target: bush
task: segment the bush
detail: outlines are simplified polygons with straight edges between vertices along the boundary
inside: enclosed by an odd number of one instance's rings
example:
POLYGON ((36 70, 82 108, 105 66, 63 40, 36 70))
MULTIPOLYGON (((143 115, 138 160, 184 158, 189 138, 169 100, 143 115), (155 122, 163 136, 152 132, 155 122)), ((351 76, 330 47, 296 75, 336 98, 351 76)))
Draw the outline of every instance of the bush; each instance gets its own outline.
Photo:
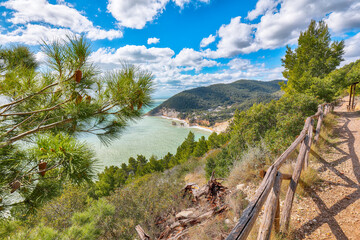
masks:
POLYGON ((52 228, 44 225, 40 224, 32 228, 27 228, 23 226, 20 222, 3 220, 2 221, 0 225, 0 235, 1 239, 16 240, 22 240, 26 239, 31 240, 36 240, 40 239, 43 240, 47 240, 60 239, 59 232, 52 228))
POLYGON ((175 176, 177 174, 166 172, 162 174, 156 173, 142 177, 121 189, 116 190, 108 199, 111 204, 116 208, 113 217, 116 223, 115 228, 112 230, 118 239, 132 239, 136 236, 135 231, 135 225, 140 224, 148 234, 153 237, 158 236, 161 230, 159 226, 155 223, 163 217, 188 205, 188 200, 183 200, 181 191, 184 186, 184 182, 175 176))
POLYGON ((75 186, 68 184, 65 188, 61 196, 56 198, 52 200, 43 207, 39 212, 36 217, 36 218, 41 220, 46 226, 49 226, 59 230, 67 228, 71 225, 71 219, 74 213, 82 211, 86 208, 87 204, 87 192, 84 187, 75 186))
MULTIPOLYGON (((302 94, 285 95, 278 101, 273 101, 267 104, 259 104, 255 105, 246 111, 236 113, 234 120, 231 126, 229 144, 224 148, 220 154, 213 158, 209 158, 206 164, 206 173, 209 175, 212 171, 216 171, 217 176, 226 177, 230 172, 235 162, 240 161, 241 157, 247 149, 251 146, 256 147, 264 143, 269 152, 274 156, 281 153, 291 144, 302 129, 306 118, 317 111, 318 101, 313 97, 302 94)), ((240 166, 243 167, 253 169, 251 166, 240 166)))
POLYGON ((234 167, 232 168, 230 173, 227 179, 227 183, 230 187, 234 187, 241 183, 245 183, 254 179, 259 178, 259 169, 263 168, 265 165, 270 163, 270 158, 271 154, 263 142, 258 146, 253 147, 249 147, 242 155, 240 160, 234 163, 234 167))
POLYGON ((66 231, 65 235, 67 239, 81 240, 82 239, 98 239, 102 237, 106 239, 113 236, 112 232, 114 224, 114 220, 113 216, 115 212, 115 207, 109 203, 105 199, 101 199, 93 203, 93 205, 84 212, 74 214, 72 221, 72 226, 66 231))

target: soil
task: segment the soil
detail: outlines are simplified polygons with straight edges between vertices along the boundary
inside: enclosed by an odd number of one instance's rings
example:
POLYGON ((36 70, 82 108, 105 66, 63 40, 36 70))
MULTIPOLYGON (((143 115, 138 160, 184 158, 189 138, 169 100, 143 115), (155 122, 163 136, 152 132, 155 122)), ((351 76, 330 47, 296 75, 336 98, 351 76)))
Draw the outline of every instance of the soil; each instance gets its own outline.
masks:
POLYGON ((350 239, 356 240, 360 239, 360 164, 359 160, 360 156, 360 111, 348 112, 346 107, 348 98, 344 98, 341 105, 335 108, 334 113, 338 116, 337 123, 334 134, 334 141, 326 142, 330 147, 317 156, 317 161, 310 163, 312 167, 318 170, 320 177, 323 181, 320 187, 308 190, 309 197, 297 198, 294 202, 291 225, 294 239, 339 239, 343 240, 350 239))

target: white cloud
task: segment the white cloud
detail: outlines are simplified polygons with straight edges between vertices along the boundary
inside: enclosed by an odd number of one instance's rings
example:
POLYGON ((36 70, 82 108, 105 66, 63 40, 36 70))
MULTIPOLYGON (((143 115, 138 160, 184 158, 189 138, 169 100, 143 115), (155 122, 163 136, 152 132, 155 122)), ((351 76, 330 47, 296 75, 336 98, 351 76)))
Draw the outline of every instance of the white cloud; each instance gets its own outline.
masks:
POLYGON ((217 36, 215 36, 211 34, 212 35, 208 35, 210 36, 206 38, 203 38, 200 44, 201 49, 202 48, 207 46, 215 41, 216 37, 217 36))
POLYGON ((174 59, 175 66, 182 67, 188 67, 187 70, 191 70, 194 69, 199 72, 202 68, 207 67, 212 67, 218 65, 216 61, 204 59, 203 53, 187 48, 183 48, 179 53, 174 59))
POLYGON ((205 50, 205 56, 212 58, 223 58, 232 57, 238 54, 243 53, 248 53, 253 51, 253 33, 254 35, 253 29, 254 29, 253 25, 248 24, 244 23, 241 23, 241 17, 232 18, 230 24, 226 25, 222 25, 218 31, 218 35, 220 39, 219 43, 217 45, 217 50, 213 51, 209 50, 210 49, 205 50))
POLYGON ((273 49, 288 44, 295 43, 298 37, 300 32, 306 29, 312 19, 323 19, 328 13, 345 10, 349 8, 351 0, 320 0, 316 1, 310 0, 285 0, 281 3, 281 7, 279 11, 268 12, 262 17, 260 22, 257 26, 255 37, 261 49, 273 49))
MULTIPOLYGON (((183 8, 185 4, 189 4, 192 0, 174 0, 172 1, 176 3, 175 4, 182 8, 183 8)), ((199 2, 208 3, 211 1, 209 0, 198 0, 199 2)))
MULTIPOLYGON (((56 27, 60 27, 71 30, 72 32, 79 33, 87 33, 89 38, 93 40, 109 38, 107 39, 121 38, 123 35, 120 30, 113 30, 107 31, 93 25, 94 24, 74 8, 67 4, 63 1, 59 1, 59 5, 51 4, 46 0, 9 0, 0 4, 8 9, 15 10, 12 13, 12 17, 7 20, 15 25, 39 22, 50 24, 56 27)), ((52 31, 56 31, 55 27, 52 31)))
POLYGON ((41 64, 46 64, 46 62, 48 58, 46 54, 45 53, 40 51, 41 52, 36 53, 35 56, 37 62, 41 64))
POLYGON ((93 61, 102 64, 116 64, 120 65, 122 60, 134 64, 148 64, 153 63, 160 64, 166 61, 170 61, 171 57, 175 54, 174 51, 169 48, 154 48, 156 47, 146 48, 145 46, 127 45, 117 49, 105 48, 101 48, 96 51, 92 53, 91 58, 93 61))
POLYGON ((237 70, 241 70, 248 69, 248 65, 249 66, 251 65, 250 60, 247 59, 236 58, 232 59, 227 65, 231 68, 229 69, 237 70))
POLYGON ((203 73, 198 70, 205 68, 221 64, 205 58, 203 52, 199 52, 192 49, 185 48, 175 55, 174 51, 168 48, 156 48, 154 47, 148 48, 141 46, 128 45, 117 49, 107 48, 100 48, 91 55, 91 60, 104 69, 113 70, 121 67, 121 61, 126 61, 135 64, 139 64, 142 68, 150 71, 154 74, 156 87, 157 91, 162 92, 166 92, 168 95, 176 93, 185 89, 217 83, 226 83, 241 79, 243 78, 269 80, 282 78, 281 74, 282 68, 276 68, 272 69, 266 68, 264 64, 252 64, 248 59, 234 59, 220 69, 213 73, 203 73), (188 73, 189 70, 196 70, 195 74, 188 73))
POLYGON ((62 38, 66 35, 71 33, 69 30, 52 28, 47 27, 38 25, 27 24, 25 27, 22 27, 15 30, 6 34, 0 34, 0 44, 15 43, 22 43, 30 45, 38 45, 42 39, 45 40, 52 40, 62 38))
POLYGON ((164 10, 165 6, 169 0, 109 0, 109 4, 108 4, 107 8, 114 17, 118 20, 120 25, 131 28, 142 29, 146 24, 146 23, 151 21, 160 13, 164 10))
POLYGON ((107 39, 111 40, 124 37, 123 36, 123 34, 121 31, 117 30, 112 30, 114 29, 109 30, 105 30, 98 28, 91 28, 87 33, 87 37, 92 40, 107 39))
POLYGON ((148 38, 147 43, 148 44, 156 44, 160 42, 160 39, 155 37, 151 38, 148 38))
MULTIPOLYGON (((130 28, 141 29, 145 27, 146 23, 154 20, 158 15, 162 13, 166 6, 171 0, 109 0, 107 7, 108 11, 113 15, 113 17, 119 21, 119 25, 130 28)), ((182 8, 187 4, 191 2, 200 2, 209 3, 211 0, 172 0, 175 4, 182 8)))
POLYGON ((319 0, 315 1, 311 0, 258 0, 256 8, 248 13, 248 19, 253 20, 262 14, 259 23, 242 23, 240 16, 231 19, 229 24, 221 26, 217 33, 220 39, 216 50, 204 49, 205 56, 212 58, 222 58, 233 57, 239 54, 245 54, 263 49, 273 49, 282 47, 288 44, 296 44, 300 32, 305 30, 312 19, 320 20, 325 18, 331 29, 336 32, 341 32, 347 29, 360 29, 360 3, 356 0, 319 0))
POLYGON ((253 20, 257 18, 258 16, 262 15, 268 11, 270 10, 274 10, 274 8, 278 5, 279 1, 269 0, 259 0, 256 5, 256 8, 253 10, 248 12, 248 16, 246 17, 250 20, 253 20))
POLYGON ((15 10, 12 17, 8 21, 14 24, 25 24, 31 22, 44 22, 49 23, 55 26, 58 26, 70 28, 72 31, 79 32, 85 31, 92 28, 92 23, 86 17, 81 15, 76 9, 69 7, 65 5, 56 5, 50 4, 45 0, 10 0, 1 4, 9 9, 15 10))
POLYGON ((360 43, 360 33, 357 33, 356 35, 346 40, 345 41, 345 46, 344 50, 345 52, 344 57, 345 61, 342 64, 342 66, 351 62, 353 62, 359 59, 360 59, 360 47, 359 49, 360 43))
POLYGON ((327 25, 328 24, 329 28, 336 32, 342 32, 346 30, 357 29, 355 28, 360 28, 360 2, 359 2, 352 5, 347 9, 343 11, 333 12, 330 14, 326 20, 327 25))

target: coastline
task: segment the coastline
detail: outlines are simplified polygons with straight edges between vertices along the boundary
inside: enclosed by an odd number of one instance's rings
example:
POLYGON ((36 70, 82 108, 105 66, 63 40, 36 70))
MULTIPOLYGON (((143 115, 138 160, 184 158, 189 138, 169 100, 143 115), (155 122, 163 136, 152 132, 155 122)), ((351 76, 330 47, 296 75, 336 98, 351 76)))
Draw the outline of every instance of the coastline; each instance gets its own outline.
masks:
POLYGON ((183 123, 187 125, 186 127, 189 128, 195 128, 206 131, 211 132, 216 132, 213 128, 199 125, 198 124, 190 125, 186 120, 178 118, 164 116, 164 115, 159 116, 165 119, 176 121, 183 123))

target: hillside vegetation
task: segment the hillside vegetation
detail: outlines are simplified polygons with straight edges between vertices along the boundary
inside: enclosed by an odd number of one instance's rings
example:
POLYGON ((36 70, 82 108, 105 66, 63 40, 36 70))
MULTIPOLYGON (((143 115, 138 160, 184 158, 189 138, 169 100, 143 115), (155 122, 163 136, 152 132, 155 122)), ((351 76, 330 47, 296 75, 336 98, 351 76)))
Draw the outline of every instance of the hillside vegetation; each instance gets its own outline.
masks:
MULTIPOLYGON (((196 208, 195 203, 184 195, 185 183, 205 181, 212 175, 223 178, 224 184, 231 192, 224 200, 228 208, 216 216, 211 216, 208 221, 188 226, 178 226, 183 239, 215 239, 225 237, 235 225, 247 203, 246 198, 252 192, 246 192, 247 187, 238 190, 239 185, 246 186, 260 180, 258 174, 259 170, 266 170, 277 156, 283 152, 301 131, 305 118, 315 113, 319 103, 330 102, 344 94, 351 83, 360 80, 360 60, 337 69, 343 53, 343 41, 332 43, 325 24, 312 22, 306 32, 300 35, 298 47, 294 51, 289 48, 283 61, 285 69, 284 75, 288 80, 287 85, 282 85, 285 93, 279 100, 266 103, 255 104, 245 111, 234 113, 234 119, 227 132, 219 134, 213 133, 208 139, 202 138, 195 142, 194 134, 190 133, 174 154, 168 154, 160 158, 152 157, 148 159, 140 155, 129 159, 127 164, 108 167, 94 179, 87 181, 77 181, 87 176, 81 170, 94 168, 84 159, 92 160, 90 149, 86 149, 72 138, 61 134, 69 132, 66 128, 53 129, 60 134, 58 136, 47 135, 39 138, 31 152, 16 150, 15 145, 2 151, 3 167, 3 191, 10 195, 15 191, 26 196, 26 201, 11 205, 11 218, 2 218, 0 222, 0 239, 133 239, 138 238, 134 227, 139 224, 153 239, 158 239, 171 225, 166 224, 168 220, 174 219, 179 212, 188 207, 196 208), (19 159, 19 168, 27 164, 26 155, 40 163, 46 159, 49 163, 58 162, 61 168, 48 168, 45 176, 44 171, 37 171, 26 179, 36 181, 28 188, 24 185, 9 185, 7 181, 18 172, 7 162, 13 163, 12 159, 19 159), (298 69, 304 69, 321 60, 317 65, 326 67, 316 67, 300 77, 298 69), (323 74, 319 74, 323 69, 328 70, 323 74), (318 59, 319 55, 327 57, 318 59), (325 47, 319 49, 318 44, 325 47)), ((127 116, 134 111, 141 108, 144 98, 128 101, 124 92, 117 97, 126 107, 121 113, 127 116)), ((271 91, 271 84, 277 87, 278 81, 264 83, 269 84, 264 91, 271 91)), ((261 82, 249 81, 254 84, 252 89, 260 89, 261 82)), ((7 206, 0 201, 0 209, 4 210, 7 206)), ((78 118, 78 123, 85 122, 84 118, 78 118)), ((125 78, 119 78, 119 86, 123 82, 125 78)), ((134 91, 132 96, 137 96, 138 91, 134 91)), ((210 206, 215 202, 208 202, 210 206)))
POLYGON ((212 124, 218 121, 223 121, 231 118, 236 109, 241 110, 249 109, 254 103, 269 102, 280 97, 281 93, 279 93, 281 80, 266 81, 248 80, 239 80, 229 84, 216 84, 205 87, 200 87, 184 91, 177 94, 170 98, 160 105, 148 113, 151 115, 166 115, 166 110, 173 110, 180 113, 179 117, 184 119, 189 118, 207 120, 212 124))

